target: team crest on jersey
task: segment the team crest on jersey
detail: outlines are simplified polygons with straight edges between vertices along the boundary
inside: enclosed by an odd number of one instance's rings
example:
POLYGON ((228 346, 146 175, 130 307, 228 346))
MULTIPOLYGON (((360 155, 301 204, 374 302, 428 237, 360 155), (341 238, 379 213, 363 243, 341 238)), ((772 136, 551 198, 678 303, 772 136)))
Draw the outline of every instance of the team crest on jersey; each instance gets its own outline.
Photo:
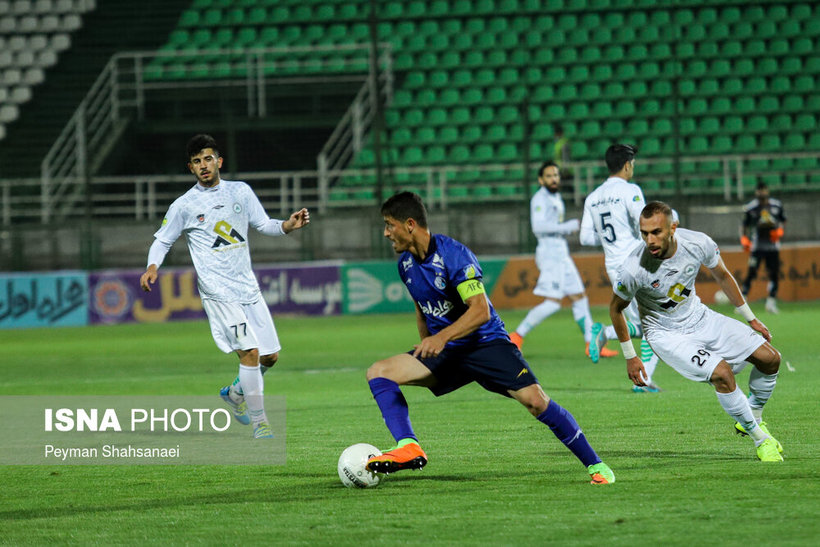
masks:
POLYGON ((652 288, 657 289, 660 285, 660 281, 658 278, 651 283, 652 288))
POLYGON ((434 283, 434 284, 439 290, 443 290, 446 286, 446 282, 442 276, 436 276, 434 283))
POLYGON ((633 197, 633 201, 636 202, 641 201, 641 197, 640 195, 636 195, 633 197))
POLYGON ((204 222, 205 219, 205 215, 203 214, 198 214, 196 217, 199 223, 200 221, 200 223, 204 222))
POLYGON ((407 259, 402 262, 402 267, 404 272, 405 272, 413 266, 413 259, 409 256, 407 259))
POLYGON ((688 276, 694 273, 696 268, 694 265, 688 264, 684 270, 684 275, 688 276))
POLYGON ((445 269, 445 268, 443 260, 438 253, 435 253, 432 259, 432 264, 436 267, 440 268, 441 269, 445 269))
POLYGON ((476 271, 475 266, 471 264, 471 265, 466 266, 464 269, 464 274, 466 279, 472 279, 476 277, 476 271))
POLYGON ((239 203, 235 203, 233 206, 233 209, 236 214, 238 214, 242 212, 242 207, 239 203))

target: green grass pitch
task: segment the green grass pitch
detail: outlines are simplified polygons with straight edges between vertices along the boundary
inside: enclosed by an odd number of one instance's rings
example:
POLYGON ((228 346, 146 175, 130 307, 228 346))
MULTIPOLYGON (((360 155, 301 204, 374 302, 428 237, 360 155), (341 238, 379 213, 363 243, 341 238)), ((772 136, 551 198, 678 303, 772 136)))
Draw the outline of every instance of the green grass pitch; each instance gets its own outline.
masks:
MULTIPOLYGON (((287 396, 287 466, 0 466, 0 544, 76 543, 121 544, 279 544, 706 545, 809 545, 820 537, 820 500, 818 484, 818 348, 812 338, 820 321, 820 303, 783 303, 778 317, 759 312, 774 334, 773 344, 784 354, 779 381, 764 417, 786 449, 782 464, 763 464, 755 459, 752 441, 732 434, 732 423, 720 408, 711 387, 687 381, 662 364, 655 379, 666 390, 659 395, 633 394, 620 356, 594 365, 584 356, 581 337, 566 308, 546 321, 527 338, 523 351, 548 394, 574 414, 594 447, 617 474, 615 485, 593 488, 582 466, 549 431, 518 404, 472 385, 440 399, 421 388, 405 388, 413 424, 431 461, 423 471, 395 473, 374 490, 344 489, 336 474, 337 457, 346 446, 361 441, 388 448, 393 443, 367 387, 363 373, 372 361, 410 349, 417 335, 412 314, 321 318, 276 317, 284 347, 279 365, 266 376, 266 393, 287 396)), ((79 394, 212 395, 235 376, 236 359, 216 350, 205 322, 139 325, 0 332, 0 394, 79 394)), ((502 317, 510 328, 517 326, 525 311, 503 311, 502 317)), ((592 314, 602 321, 607 311, 598 307, 592 314)), ((738 379, 745 391, 748 371, 738 379)))

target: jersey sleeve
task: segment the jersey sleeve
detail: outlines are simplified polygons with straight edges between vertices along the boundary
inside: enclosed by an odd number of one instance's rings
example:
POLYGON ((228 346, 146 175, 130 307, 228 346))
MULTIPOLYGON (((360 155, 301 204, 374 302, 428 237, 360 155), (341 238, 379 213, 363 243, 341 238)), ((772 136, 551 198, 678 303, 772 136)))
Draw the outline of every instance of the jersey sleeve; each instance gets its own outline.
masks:
POLYGON ((179 238, 183 231, 185 226, 185 220, 179 203, 176 200, 169 208, 163 220, 160 228, 155 232, 154 237, 170 246, 179 238))
POLYGON ((247 183, 244 188, 246 205, 248 212, 248 220, 250 225, 258 231, 266 235, 276 236, 285 235, 281 220, 270 218, 264 209, 258 197, 247 183))
POLYGON ((718 246, 712 238, 705 234, 703 234, 703 238, 699 247, 702 254, 701 261, 703 265, 710 269, 717 267, 720 259, 720 251, 718 246))
POLYGON ((483 273, 476 257, 470 250, 463 246, 455 246, 449 253, 447 266, 449 281, 451 285, 458 288, 468 281, 470 288, 469 295, 460 288, 459 292, 465 301, 468 297, 483 291, 479 290, 483 287, 482 279, 483 273))
POLYGON ((646 202, 640 186, 633 184, 631 186, 632 191, 628 197, 628 208, 630 220, 630 225, 635 236, 640 240, 640 233, 639 229, 640 221, 640 215, 646 205, 646 202))
POLYGON ((592 214, 589 206, 585 202, 583 214, 580 226, 580 232, 579 237, 581 245, 590 246, 595 246, 600 245, 600 240, 595 229, 592 218, 592 214))
POLYGON ((623 266, 618 272, 616 279, 613 284, 613 292, 618 296, 624 300, 629 301, 633 299, 638 288, 637 280, 629 267, 629 262, 623 264, 623 266))

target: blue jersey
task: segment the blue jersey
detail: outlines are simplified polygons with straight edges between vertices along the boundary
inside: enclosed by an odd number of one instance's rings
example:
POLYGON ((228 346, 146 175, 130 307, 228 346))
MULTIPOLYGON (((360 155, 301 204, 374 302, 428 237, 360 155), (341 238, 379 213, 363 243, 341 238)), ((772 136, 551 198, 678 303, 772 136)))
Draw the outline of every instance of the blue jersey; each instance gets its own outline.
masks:
MULTIPOLYGON (((419 306, 425 317, 427 328, 430 334, 435 334, 453 323, 468 309, 456 288, 463 283, 472 280, 482 281, 482 270, 474 254, 465 246, 452 238, 435 233, 431 238, 426 258, 420 263, 411 252, 403 252, 398 261, 399 274, 413 299, 419 306)), ((490 319, 470 335, 449 342, 446 347, 460 347, 483 343, 508 336, 503 323, 488 298, 490 319)))

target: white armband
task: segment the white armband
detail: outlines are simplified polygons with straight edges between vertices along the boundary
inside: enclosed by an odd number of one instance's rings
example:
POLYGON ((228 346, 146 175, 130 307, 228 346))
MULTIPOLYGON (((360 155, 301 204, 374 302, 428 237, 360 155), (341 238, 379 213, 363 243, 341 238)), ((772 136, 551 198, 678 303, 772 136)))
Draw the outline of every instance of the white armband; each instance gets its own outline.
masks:
POLYGON ((624 358, 627 360, 637 356, 632 342, 633 341, 629 340, 625 342, 620 342, 624 358))
POLYGON ((754 314, 746 301, 743 305, 735 308, 735 311, 740 315, 748 322, 750 322, 756 318, 754 314))

